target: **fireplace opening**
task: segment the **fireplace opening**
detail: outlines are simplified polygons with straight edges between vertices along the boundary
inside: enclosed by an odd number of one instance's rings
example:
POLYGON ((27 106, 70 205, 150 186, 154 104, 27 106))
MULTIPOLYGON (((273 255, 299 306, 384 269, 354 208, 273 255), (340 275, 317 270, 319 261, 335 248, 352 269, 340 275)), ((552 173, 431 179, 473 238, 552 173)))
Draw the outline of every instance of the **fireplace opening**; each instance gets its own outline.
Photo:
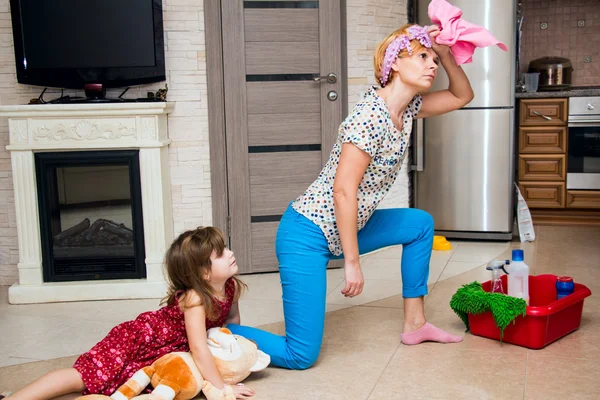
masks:
POLYGON ((138 150, 120 151, 96 151, 36 153, 35 157, 43 263, 43 277, 45 282, 121 279, 140 279, 146 277, 142 206, 138 150))

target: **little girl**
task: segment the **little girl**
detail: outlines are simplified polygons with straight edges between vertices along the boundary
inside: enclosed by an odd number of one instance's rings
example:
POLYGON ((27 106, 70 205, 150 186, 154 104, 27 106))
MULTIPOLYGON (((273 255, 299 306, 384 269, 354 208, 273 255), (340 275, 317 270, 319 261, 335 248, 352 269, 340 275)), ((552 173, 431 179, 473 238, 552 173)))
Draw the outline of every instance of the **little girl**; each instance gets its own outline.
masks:
MULTIPOLYGON (((204 227, 182 233, 172 244, 166 254, 166 266, 169 283, 168 295, 160 304, 167 304, 157 310, 140 314, 135 320, 122 323, 111 330, 107 336, 89 351, 78 358, 72 368, 58 370, 48 373, 21 390, 9 396, 6 400, 40 400, 51 399, 64 394, 81 391, 85 394, 100 394, 111 395, 137 371, 149 365, 162 356, 171 352, 190 352, 203 377, 218 389, 224 388, 224 382, 217 369, 212 355, 207 344, 207 330, 213 327, 223 326, 229 323, 240 323, 238 300, 242 291, 248 287, 234 276, 239 270, 233 252, 225 247, 224 237, 218 229, 211 227, 204 227)), ((237 399, 252 397, 255 393, 244 385, 232 387, 237 399)))

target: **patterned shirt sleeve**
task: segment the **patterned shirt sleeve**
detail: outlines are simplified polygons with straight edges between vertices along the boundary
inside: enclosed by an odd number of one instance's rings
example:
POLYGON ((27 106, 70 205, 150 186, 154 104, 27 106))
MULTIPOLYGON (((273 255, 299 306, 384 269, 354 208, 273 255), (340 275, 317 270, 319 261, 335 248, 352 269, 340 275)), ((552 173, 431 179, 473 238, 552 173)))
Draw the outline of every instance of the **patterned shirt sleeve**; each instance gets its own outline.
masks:
POLYGON ((386 127, 386 119, 384 115, 384 111, 379 104, 371 102, 366 102, 361 105, 357 106, 345 121, 341 132, 342 138, 342 143, 352 143, 365 152, 372 158, 376 155, 381 145, 385 135, 386 127))

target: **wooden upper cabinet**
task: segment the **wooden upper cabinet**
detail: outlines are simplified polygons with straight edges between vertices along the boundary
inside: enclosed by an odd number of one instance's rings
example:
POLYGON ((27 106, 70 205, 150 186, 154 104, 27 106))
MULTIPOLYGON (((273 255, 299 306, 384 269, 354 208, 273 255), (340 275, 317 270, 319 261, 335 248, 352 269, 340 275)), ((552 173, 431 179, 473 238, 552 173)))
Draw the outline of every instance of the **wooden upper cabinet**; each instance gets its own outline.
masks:
POLYGON ((520 108, 519 113, 520 117, 519 124, 521 126, 564 126, 567 124, 568 112, 568 99, 564 98, 547 98, 545 99, 522 99, 520 102, 520 108))

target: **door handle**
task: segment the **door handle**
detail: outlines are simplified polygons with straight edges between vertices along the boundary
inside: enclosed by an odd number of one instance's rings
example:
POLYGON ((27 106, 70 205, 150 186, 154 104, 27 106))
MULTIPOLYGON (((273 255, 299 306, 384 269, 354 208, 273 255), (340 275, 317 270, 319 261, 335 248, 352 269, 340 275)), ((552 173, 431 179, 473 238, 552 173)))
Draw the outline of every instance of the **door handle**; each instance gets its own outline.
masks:
POLYGON ((533 113, 533 114, 541 117, 548 121, 552 120, 552 118, 540 113, 539 112, 534 110, 533 113))
POLYGON ((325 81, 328 83, 333 84, 337 82, 337 75, 334 73, 329 73, 328 75, 324 76, 314 77, 313 80, 320 83, 324 81, 325 81))
POLYGON ((415 154, 416 162, 410 168, 415 171, 420 172, 424 171, 424 133, 423 124, 424 122, 422 118, 421 119, 417 119, 416 124, 416 150, 415 154))

